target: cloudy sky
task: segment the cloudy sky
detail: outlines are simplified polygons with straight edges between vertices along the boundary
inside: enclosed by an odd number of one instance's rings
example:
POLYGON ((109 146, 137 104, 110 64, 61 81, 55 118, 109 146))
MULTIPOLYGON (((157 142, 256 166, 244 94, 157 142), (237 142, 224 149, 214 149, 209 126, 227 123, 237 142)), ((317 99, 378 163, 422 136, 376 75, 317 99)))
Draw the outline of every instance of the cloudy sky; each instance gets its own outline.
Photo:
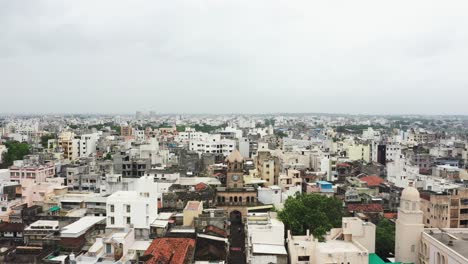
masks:
POLYGON ((138 110, 166 113, 243 113, 310 112, 380 114, 468 114, 468 1, 326 1, 262 0, 114 1, 14 1, 0 0, 0 112, 71 113, 133 113, 138 110))

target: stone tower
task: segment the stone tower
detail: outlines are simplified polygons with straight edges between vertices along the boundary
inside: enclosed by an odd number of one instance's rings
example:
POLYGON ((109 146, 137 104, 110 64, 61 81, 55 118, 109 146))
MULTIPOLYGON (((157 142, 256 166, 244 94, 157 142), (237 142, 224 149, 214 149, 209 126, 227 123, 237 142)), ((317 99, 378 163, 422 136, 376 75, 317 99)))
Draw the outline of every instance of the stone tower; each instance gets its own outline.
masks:
POLYGON ((418 258, 419 246, 421 239, 421 234, 424 230, 423 217, 423 213, 420 209, 420 196, 418 190, 415 188, 410 186, 403 190, 400 201, 400 206, 398 210, 398 218, 396 222, 395 252, 396 262, 409 263, 418 263, 418 258))
POLYGON ((226 158, 227 166, 227 172, 226 185, 228 189, 237 188, 243 188, 243 158, 239 151, 236 149, 226 158))

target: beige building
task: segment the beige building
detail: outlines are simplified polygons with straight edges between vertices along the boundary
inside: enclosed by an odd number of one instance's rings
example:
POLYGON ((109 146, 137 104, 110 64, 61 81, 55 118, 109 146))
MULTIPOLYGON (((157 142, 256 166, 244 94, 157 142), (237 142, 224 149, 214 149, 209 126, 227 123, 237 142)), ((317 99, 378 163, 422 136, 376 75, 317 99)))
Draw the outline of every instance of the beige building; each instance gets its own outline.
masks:
POLYGON ((335 228, 331 230, 325 238, 325 242, 320 242, 307 231, 306 236, 292 236, 289 231, 287 240, 289 257, 289 263, 294 264, 317 263, 340 263, 369 264, 369 254, 375 253, 375 232, 376 228, 374 224, 367 222, 355 217, 345 217, 342 222, 342 228, 335 228))
POLYGON ((194 219, 200 215, 202 214, 203 208, 203 203, 199 201, 188 201, 187 205, 186 206, 183 211, 183 225, 186 226, 193 226, 194 219))
POLYGON ((418 255, 422 233, 424 229, 423 220, 423 213, 420 209, 420 195, 417 189, 411 186, 403 190, 400 201, 400 206, 398 210, 398 218, 396 222, 395 252, 396 261, 404 263, 418 263, 418 255))
POLYGON ((258 176, 262 179, 266 181, 265 186, 278 185, 279 176, 280 172, 280 160, 278 157, 274 157, 269 151, 258 151, 257 157, 256 155, 255 159, 256 163, 256 168, 258 172, 258 176))
POLYGON ((361 144, 358 144, 354 145, 349 145, 348 148, 348 158, 353 161, 361 160, 367 162, 367 163, 371 162, 371 150, 370 145, 361 144))
POLYGON ((426 227, 431 228, 468 228, 468 189, 464 188, 448 190, 448 193, 442 194, 431 192, 422 193, 421 198, 421 209, 423 212, 423 222, 426 227))
POLYGON ((75 139, 75 134, 72 132, 63 132, 59 134, 58 141, 58 147, 62 150, 64 158, 65 159, 67 159, 71 161, 75 160, 79 158, 79 139, 75 139))
POLYGON ((133 135, 133 130, 131 126, 121 126, 121 136, 126 137, 134 136, 133 135))
POLYGON ((300 173, 300 172, 301 171, 289 169, 291 170, 288 170, 286 175, 280 175, 279 180, 279 187, 284 191, 294 190, 298 188, 301 190, 302 180, 300 173))

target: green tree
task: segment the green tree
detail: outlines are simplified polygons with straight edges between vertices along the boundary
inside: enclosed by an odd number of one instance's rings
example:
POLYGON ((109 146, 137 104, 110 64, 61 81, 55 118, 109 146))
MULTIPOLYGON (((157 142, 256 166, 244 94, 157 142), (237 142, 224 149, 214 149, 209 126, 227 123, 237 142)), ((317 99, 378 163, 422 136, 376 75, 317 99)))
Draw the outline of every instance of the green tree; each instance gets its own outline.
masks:
POLYGON ((376 253, 383 259, 390 257, 394 254, 395 238, 395 224, 387 219, 382 219, 378 224, 376 228, 376 253))
POLYGON ((186 128, 186 126, 184 125, 180 125, 176 126, 177 131, 180 132, 184 132, 186 128))
POLYGON ((305 234, 307 229, 319 240, 323 240, 325 235, 331 228, 340 227, 343 214, 343 207, 342 203, 339 199, 332 197, 332 198, 316 194, 299 194, 294 197, 291 197, 286 200, 284 207, 278 214, 279 218, 292 233, 294 235, 301 235, 305 234))
POLYGON ((284 132, 280 130, 276 130, 275 132, 274 130, 274 133, 277 137, 282 138, 289 136, 284 132))
POLYGON ((8 141, 4 143, 7 148, 7 153, 4 154, 4 161, 2 165, 5 167, 11 166, 15 160, 22 160, 24 156, 30 154, 30 145, 26 143, 21 143, 17 141, 8 141))
POLYGON ((43 148, 47 148, 48 144, 48 140, 51 139, 55 139, 56 137, 56 135, 54 134, 48 134, 41 136, 41 144, 43 148))
POLYGON ((107 160, 112 160, 113 157, 112 156, 110 153, 107 153, 104 159, 107 160))

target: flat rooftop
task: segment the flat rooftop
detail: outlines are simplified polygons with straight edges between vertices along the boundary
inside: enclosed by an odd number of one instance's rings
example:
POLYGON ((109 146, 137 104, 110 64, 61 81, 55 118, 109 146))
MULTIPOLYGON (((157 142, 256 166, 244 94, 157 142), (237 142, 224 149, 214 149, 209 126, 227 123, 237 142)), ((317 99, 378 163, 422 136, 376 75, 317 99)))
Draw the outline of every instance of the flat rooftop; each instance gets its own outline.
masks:
POLYGON ((189 201, 186 206, 185 209, 186 210, 193 211, 197 211, 200 207, 201 203, 198 201, 189 201))
POLYGON ((443 229, 443 231, 432 229, 428 230, 425 230, 425 233, 437 240, 464 257, 468 259, 468 229, 443 229), (453 245, 449 247, 449 241, 452 241, 453 245))
POLYGON ((365 251, 365 250, 360 248, 353 243, 352 242, 337 240, 331 240, 324 243, 318 243, 317 247, 321 253, 327 253, 346 252, 346 253, 353 252, 359 253, 365 251))
POLYGON ((105 221, 105 217, 90 216, 86 216, 82 218, 81 218, 73 223, 62 228, 61 233, 61 237, 79 237, 96 224, 102 221, 105 221))

